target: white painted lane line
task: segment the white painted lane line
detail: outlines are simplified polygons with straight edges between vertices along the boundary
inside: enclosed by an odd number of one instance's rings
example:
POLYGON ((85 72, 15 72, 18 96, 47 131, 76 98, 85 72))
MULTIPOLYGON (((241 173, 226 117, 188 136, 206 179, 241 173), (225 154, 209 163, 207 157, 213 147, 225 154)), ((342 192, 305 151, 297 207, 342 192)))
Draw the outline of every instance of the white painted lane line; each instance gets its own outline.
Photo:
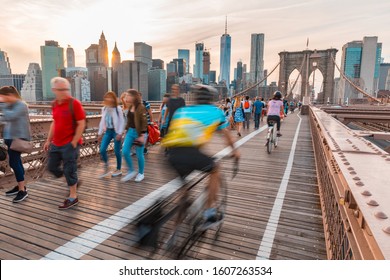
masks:
MULTIPOLYGON (((125 208, 99 223, 46 255, 46 256, 41 259, 79 259, 102 243, 123 228, 129 224, 143 211, 149 207, 159 198, 163 196, 167 196, 173 193, 182 187, 183 183, 179 177, 178 177, 125 208)), ((248 141, 267 128, 267 125, 266 125, 244 137, 235 143, 235 147, 240 147, 248 141)), ((226 156, 231 152, 231 148, 228 146, 213 156, 220 159, 226 156)), ((199 175, 199 172, 194 172, 189 175, 188 179, 190 180, 199 175)))
POLYGON ((256 258, 257 260, 264 259, 269 259, 271 254, 272 249, 279 221, 284 200, 286 193, 293 164, 294 157, 301 124, 302 120, 298 113, 299 122, 295 134, 292 145, 287 164, 276 198, 262 239, 256 258))

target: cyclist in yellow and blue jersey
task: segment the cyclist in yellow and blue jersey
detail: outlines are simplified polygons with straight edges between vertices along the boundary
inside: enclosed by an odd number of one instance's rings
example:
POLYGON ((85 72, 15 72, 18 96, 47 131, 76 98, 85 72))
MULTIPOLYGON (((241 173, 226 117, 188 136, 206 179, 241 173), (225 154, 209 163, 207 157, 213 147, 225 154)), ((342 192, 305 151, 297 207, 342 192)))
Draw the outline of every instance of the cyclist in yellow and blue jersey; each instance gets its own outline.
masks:
POLYGON ((165 137, 162 142, 164 146, 169 148, 168 160, 170 164, 183 179, 193 171, 197 170, 210 173, 210 179, 208 187, 208 199, 206 205, 207 208, 203 215, 206 221, 215 222, 217 218, 217 212, 215 205, 220 183, 220 170, 213 158, 205 154, 201 151, 201 147, 210 141, 213 135, 217 131, 222 132, 225 137, 227 144, 232 147, 232 155, 238 159, 239 155, 238 151, 235 149, 233 140, 228 129, 229 124, 222 110, 212 104, 218 95, 217 91, 213 87, 204 85, 197 85, 192 88, 196 104, 178 109, 173 116, 169 128, 168 133, 165 137))

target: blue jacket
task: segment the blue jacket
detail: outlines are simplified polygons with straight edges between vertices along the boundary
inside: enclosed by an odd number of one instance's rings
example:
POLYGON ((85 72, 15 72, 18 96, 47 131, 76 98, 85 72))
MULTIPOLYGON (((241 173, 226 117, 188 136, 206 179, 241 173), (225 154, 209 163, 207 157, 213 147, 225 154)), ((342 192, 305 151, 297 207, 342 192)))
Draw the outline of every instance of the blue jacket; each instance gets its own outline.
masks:
POLYGON ((30 123, 27 104, 22 101, 18 101, 13 104, 0 104, 3 113, 3 117, 1 119, 5 124, 3 131, 3 139, 15 139, 20 138, 24 139, 29 140, 31 139, 30 130, 30 123))

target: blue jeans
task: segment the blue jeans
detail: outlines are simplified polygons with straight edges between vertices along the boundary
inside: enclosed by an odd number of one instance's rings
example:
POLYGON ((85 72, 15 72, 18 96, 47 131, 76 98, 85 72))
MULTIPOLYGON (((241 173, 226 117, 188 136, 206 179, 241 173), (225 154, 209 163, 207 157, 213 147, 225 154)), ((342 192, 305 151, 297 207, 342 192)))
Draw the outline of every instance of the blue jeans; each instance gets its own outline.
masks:
MULTIPOLYGON (((136 139, 138 138, 138 134, 135 128, 129 128, 126 134, 122 150, 123 156, 127 164, 129 171, 130 172, 134 171, 134 169, 130 153, 132 147, 135 140, 136 139)), ((139 172, 140 174, 144 174, 144 167, 145 163, 144 156, 143 150, 144 152, 144 145, 140 146, 136 146, 136 154, 138 161, 139 172)))
POLYGON ((62 177, 64 175, 66 179, 68 187, 77 184, 78 180, 77 169, 77 159, 79 155, 80 145, 75 148, 69 143, 63 146, 56 146, 52 143, 51 145, 49 153, 48 170, 58 178, 62 177), (61 162, 63 163, 63 169, 60 168, 61 162))
POLYGON ((255 128, 259 128, 260 123, 260 119, 261 113, 255 113, 254 120, 255 118, 255 128))
POLYGON ((18 183, 24 181, 24 177, 25 171, 22 162, 21 157, 21 153, 17 151, 11 150, 10 147, 12 143, 12 139, 5 139, 4 141, 8 148, 9 164, 9 166, 13 169, 16 180, 18 183))
POLYGON ((108 160, 107 151, 107 149, 112 139, 114 139, 114 150, 117 161, 117 169, 120 170, 121 168, 122 161, 121 148, 121 140, 117 141, 116 138, 117 135, 114 129, 107 129, 103 136, 102 141, 100 147, 100 152, 102 160, 107 164, 108 160))

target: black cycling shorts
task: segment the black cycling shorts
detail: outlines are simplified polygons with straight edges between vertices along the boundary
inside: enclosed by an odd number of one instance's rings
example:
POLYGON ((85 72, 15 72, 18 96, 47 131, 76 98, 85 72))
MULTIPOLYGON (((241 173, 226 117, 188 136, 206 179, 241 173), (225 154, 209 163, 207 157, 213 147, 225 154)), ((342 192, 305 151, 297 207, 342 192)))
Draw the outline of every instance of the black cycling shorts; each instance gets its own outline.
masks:
POLYGON ((175 148, 170 148, 169 153, 168 160, 171 166, 177 171, 179 175, 183 178, 189 175, 192 171, 196 170, 204 172, 211 172, 215 168, 216 164, 213 158, 209 156, 202 153, 198 148, 194 147, 179 147, 175 148))

